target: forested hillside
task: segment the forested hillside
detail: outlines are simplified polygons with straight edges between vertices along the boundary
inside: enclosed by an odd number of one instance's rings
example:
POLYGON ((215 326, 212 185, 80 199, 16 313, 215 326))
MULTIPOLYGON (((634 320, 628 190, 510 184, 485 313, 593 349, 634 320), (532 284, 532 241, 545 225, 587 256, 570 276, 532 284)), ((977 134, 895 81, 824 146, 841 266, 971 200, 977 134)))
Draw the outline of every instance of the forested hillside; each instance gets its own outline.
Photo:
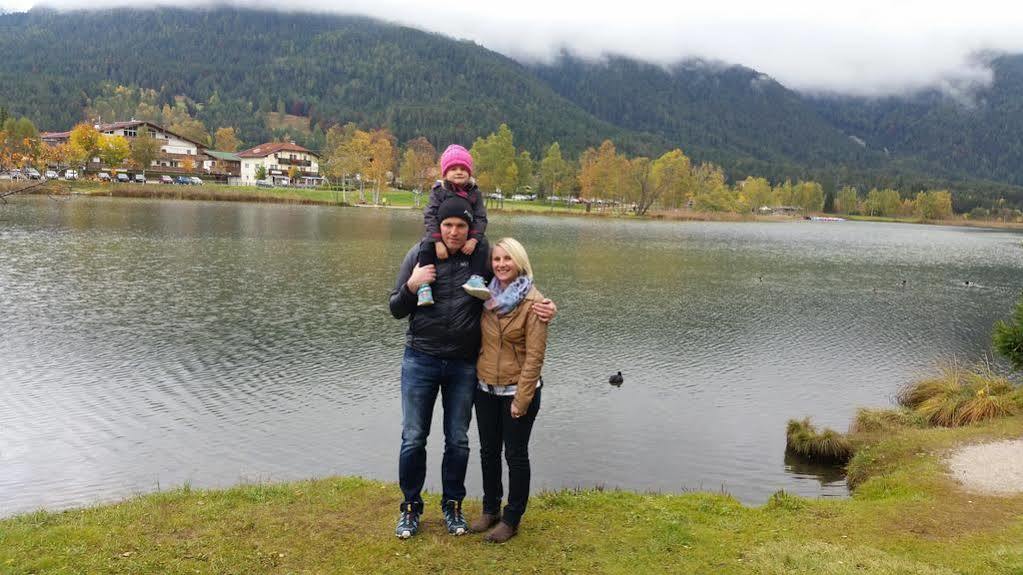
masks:
POLYGON ((515 145, 537 157, 555 140, 569 159, 609 138, 623 152, 654 157, 677 146, 696 161, 720 164, 732 182, 759 175, 774 181, 812 179, 821 182, 830 197, 843 186, 895 188, 907 195, 921 188, 951 187, 959 210, 1003 198, 1022 206, 1023 202, 1023 56, 995 59, 996 82, 967 104, 934 93, 906 99, 873 100, 806 97, 751 69, 692 61, 667 69, 618 57, 594 63, 566 56, 550 66, 527 66, 472 43, 362 18, 219 8, 212 10, 118 10, 63 12, 37 9, 25 14, 0 14, 0 107, 14 117, 27 116, 40 130, 62 130, 103 110, 108 121, 144 105, 180 122, 198 118, 207 133, 232 126, 243 143, 254 144, 282 135, 282 126, 304 125, 299 141, 317 149, 330 125, 352 122, 366 128, 386 127, 402 142, 423 135, 438 146, 453 141, 468 145, 506 123, 515 134, 515 145))
POLYGON ((238 126, 242 139, 251 142, 266 137, 261 117, 281 105, 291 114, 307 116, 322 129, 335 123, 353 122, 368 126, 388 126, 402 140, 422 135, 435 142, 459 141, 469 143, 505 122, 515 130, 520 142, 534 150, 555 140, 576 153, 609 137, 634 150, 665 148, 667 143, 600 122, 560 96, 514 61, 473 44, 360 18, 222 9, 210 11, 173 10, 70 12, 39 11, 0 17, 0 53, 10 55, 0 71, 0 101, 8 102, 12 115, 26 115, 43 129, 65 129, 80 119, 91 98, 102 94, 104 82, 157 90, 159 104, 171 102, 180 94, 200 104, 194 111, 211 129, 221 125, 238 126))

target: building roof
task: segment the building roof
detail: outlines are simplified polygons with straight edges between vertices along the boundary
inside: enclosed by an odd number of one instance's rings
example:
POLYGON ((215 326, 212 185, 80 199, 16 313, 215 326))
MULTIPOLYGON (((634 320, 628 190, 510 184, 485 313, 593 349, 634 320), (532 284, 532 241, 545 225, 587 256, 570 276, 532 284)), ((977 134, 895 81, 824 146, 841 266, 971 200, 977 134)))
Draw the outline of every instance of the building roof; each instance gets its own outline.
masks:
MULTIPOLYGON (((182 140, 192 143, 201 149, 207 148, 207 146, 169 130, 160 125, 149 121, 132 120, 94 125, 101 132, 107 132, 119 129, 148 125, 157 130, 171 135, 182 140)), ((63 132, 41 132, 40 139, 45 140, 65 140, 69 139, 71 131, 63 132)))
POLYGON ((206 150, 206 154, 218 160, 227 161, 233 161, 237 162, 241 159, 236 152, 231 152, 212 150, 206 150))
POLYGON ((238 158, 264 158, 272 154, 279 152, 292 152, 305 153, 319 158, 319 155, 307 149, 292 142, 269 142, 249 149, 236 154, 238 158))

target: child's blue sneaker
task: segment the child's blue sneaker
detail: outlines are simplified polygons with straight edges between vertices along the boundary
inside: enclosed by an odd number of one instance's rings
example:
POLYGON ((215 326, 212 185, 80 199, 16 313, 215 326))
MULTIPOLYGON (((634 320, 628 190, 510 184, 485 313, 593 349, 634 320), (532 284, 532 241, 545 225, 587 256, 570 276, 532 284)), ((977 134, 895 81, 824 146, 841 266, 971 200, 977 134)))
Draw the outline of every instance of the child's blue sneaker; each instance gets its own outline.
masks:
POLYGON ((417 305, 421 307, 434 305, 434 300, 432 296, 432 289, 430 285, 425 283, 418 288, 417 292, 418 300, 417 305))
POLYGON ((482 300, 486 300, 490 298, 491 294, 482 277, 478 275, 472 275, 466 283, 462 287, 466 292, 475 297, 482 300))

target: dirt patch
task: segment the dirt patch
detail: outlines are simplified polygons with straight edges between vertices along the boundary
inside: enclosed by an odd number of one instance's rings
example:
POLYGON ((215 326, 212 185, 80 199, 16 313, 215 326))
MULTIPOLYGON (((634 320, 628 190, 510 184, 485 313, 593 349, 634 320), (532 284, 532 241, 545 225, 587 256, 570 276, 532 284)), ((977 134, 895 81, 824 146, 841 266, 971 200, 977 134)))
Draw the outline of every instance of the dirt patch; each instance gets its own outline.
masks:
POLYGON ((967 490, 994 495, 1014 495, 1023 493, 1023 438, 969 446, 961 448, 952 453, 948 462, 953 475, 967 490))

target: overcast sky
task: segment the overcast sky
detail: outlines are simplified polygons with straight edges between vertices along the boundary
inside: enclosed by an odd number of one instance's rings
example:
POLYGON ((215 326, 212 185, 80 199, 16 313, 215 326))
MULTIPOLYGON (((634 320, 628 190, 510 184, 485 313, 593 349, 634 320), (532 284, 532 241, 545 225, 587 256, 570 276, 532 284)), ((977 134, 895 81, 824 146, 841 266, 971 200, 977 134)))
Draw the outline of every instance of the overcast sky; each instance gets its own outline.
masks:
MULTIPOLYGON (((548 60, 563 47, 586 58, 613 52, 665 65, 692 56, 745 65, 770 75, 788 87, 803 91, 826 91, 857 95, 889 95, 936 87, 956 94, 990 82, 991 74, 980 54, 991 52, 1023 53, 1023 2, 1000 0, 864 0, 839 2, 824 0, 702 0, 697 2, 662 0, 632 0, 617 2, 574 2, 551 0, 480 1, 347 0, 261 0, 241 2, 236 0, 225 3, 248 7, 275 7, 286 3, 290 8, 365 15, 473 41, 519 60, 548 60)), ((139 6, 138 0, 0 0, 0 7, 18 11, 42 4, 58 8, 139 6)), ((152 0, 143 5, 208 6, 216 3, 205 0, 152 0)))

